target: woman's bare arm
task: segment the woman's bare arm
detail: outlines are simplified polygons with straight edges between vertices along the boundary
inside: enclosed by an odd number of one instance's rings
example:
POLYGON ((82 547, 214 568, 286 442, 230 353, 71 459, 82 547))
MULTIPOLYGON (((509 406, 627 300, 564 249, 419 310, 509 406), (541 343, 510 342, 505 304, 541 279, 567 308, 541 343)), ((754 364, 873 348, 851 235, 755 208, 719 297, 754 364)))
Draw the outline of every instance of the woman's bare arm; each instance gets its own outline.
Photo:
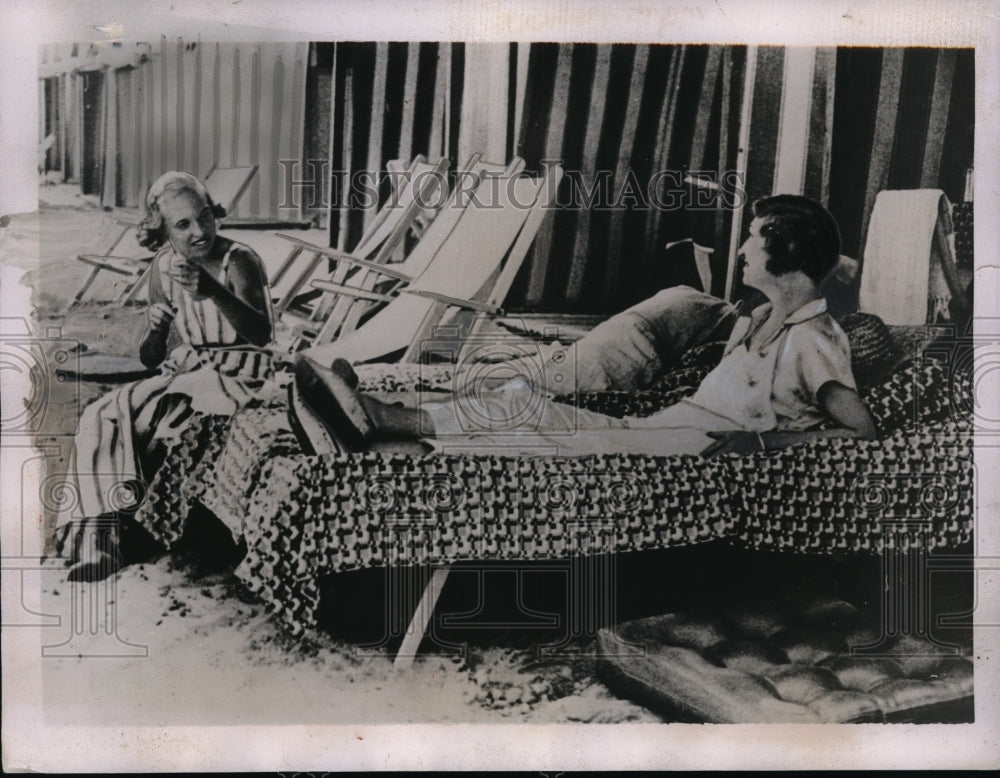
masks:
MULTIPOLYGON (((146 367, 153 368, 159 365, 164 359, 166 355, 168 337, 173 316, 173 311, 162 289, 159 278, 159 266, 152 268, 149 282, 150 290, 149 308, 147 312, 148 327, 140 344, 139 350, 140 360, 146 367)), ((159 255, 153 259, 154 264, 159 261, 159 255)))
POLYGON ((254 345, 263 346, 272 341, 273 324, 269 315, 269 306, 266 297, 269 292, 263 263, 254 252, 237 251, 232 255, 228 278, 233 288, 225 286, 203 270, 198 274, 197 293, 210 297, 234 328, 245 340, 254 345))
POLYGON ((758 434, 744 431, 709 433, 716 441, 701 452, 701 456, 707 458, 726 453, 747 454, 764 450, 775 450, 798 444, 834 438, 852 438, 866 440, 876 440, 877 434, 873 418, 856 390, 834 381, 830 381, 822 386, 817 396, 819 407, 836 426, 830 429, 801 431, 770 431, 758 434))
POLYGON ((273 334, 273 324, 268 313, 270 309, 266 298, 269 292, 266 274, 262 260, 254 253, 240 251, 234 254, 229 276, 232 287, 232 291, 220 284, 218 293, 213 299, 241 336, 254 345, 263 346, 271 342, 273 334))

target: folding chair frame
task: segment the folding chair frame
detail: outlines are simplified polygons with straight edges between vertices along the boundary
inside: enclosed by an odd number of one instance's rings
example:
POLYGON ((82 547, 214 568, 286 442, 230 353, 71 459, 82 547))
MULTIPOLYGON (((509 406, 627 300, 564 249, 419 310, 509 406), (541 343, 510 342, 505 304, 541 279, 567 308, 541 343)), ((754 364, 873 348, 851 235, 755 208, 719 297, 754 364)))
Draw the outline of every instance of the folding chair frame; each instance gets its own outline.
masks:
POLYGON ((453 307, 474 311, 478 313, 464 339, 465 343, 457 356, 460 363, 471 345, 471 338, 481 332, 488 316, 504 315, 502 305, 514 283, 537 233, 564 173, 562 168, 557 165, 546 168, 537 198, 509 253, 485 301, 462 300, 424 290, 408 292, 436 299, 440 305, 426 317, 401 361, 414 362, 419 360, 423 341, 431 336, 434 328, 447 314, 447 308, 453 307))
MULTIPOLYGON (((392 328, 389 318, 376 325, 376 318, 390 315, 389 310, 377 312, 367 324, 354 332, 346 333, 352 341, 340 349, 342 355, 359 362, 372 361, 384 357, 397 348, 402 350, 402 362, 418 362, 424 346, 450 310, 468 310, 483 314, 498 314, 502 312, 501 306, 521 267, 563 174, 561 166, 546 167, 538 179, 532 204, 519 222, 510 225, 509 244, 481 283, 479 290, 466 297, 426 287, 426 274, 444 246, 444 241, 435 250, 434 258, 414 281, 400 290, 400 295, 409 294, 430 299, 432 304, 410 314, 420 316, 419 322, 400 323, 391 344, 379 341, 368 357, 362 336, 366 326, 385 331, 392 328), (405 343, 397 336, 406 331, 405 343), (485 299, 479 298, 485 291, 485 299)), ((320 359, 337 355, 340 337, 336 342, 317 340, 313 347, 320 359)), ((468 212, 466 208, 448 234, 453 237, 468 212)), ((336 292, 349 295, 350 291, 337 287, 336 292)), ((467 338, 477 330, 481 323, 477 323, 467 338)))
POLYGON ((368 267, 361 262, 350 262, 355 259, 368 261, 374 267, 386 265, 411 228, 433 188, 445 180, 449 160, 443 158, 431 166, 423 155, 417 155, 406 170, 406 187, 418 183, 419 187, 401 211, 397 205, 405 199, 402 190, 395 190, 377 214, 354 250, 349 253, 318 246, 282 233, 276 235, 296 245, 283 262, 272 280, 274 287, 289 274, 294 263, 304 252, 311 255, 288 289, 276 303, 275 310, 298 334, 291 347, 294 351, 313 332, 318 331, 322 325, 317 323, 326 320, 333 314, 329 306, 319 302, 306 316, 297 316, 290 308, 294 300, 311 280, 322 261, 332 259, 339 261, 327 281, 335 286, 343 286, 352 271, 360 267, 368 267), (377 243, 372 243, 391 217, 395 222, 385 239, 377 243), (417 182, 420 166, 426 166, 428 174, 417 182))
MULTIPOLYGON (((427 241, 438 238, 436 234, 454 227, 461 215, 457 199, 466 189, 460 186, 453 190, 444 206, 440 208, 418 245, 402 263, 378 264, 362 261, 356 252, 349 254, 335 250, 321 248, 284 234, 278 235, 284 239, 299 243, 306 249, 320 253, 329 258, 361 268, 360 280, 347 285, 342 282, 348 273, 343 268, 330 280, 312 280, 311 287, 336 296, 338 298, 324 309, 317 306, 315 315, 310 322, 299 324, 299 340, 292 344, 293 349, 314 332, 313 342, 317 344, 326 343, 356 329, 363 316, 376 304, 389 302, 429 264, 433 255, 422 261, 418 260, 414 269, 414 259, 426 253, 427 241), (382 292, 375 292, 376 285, 386 281, 395 283, 391 288, 382 292), (309 327, 314 321, 317 326, 311 332, 309 327), (456 214, 450 223, 451 214, 456 214)), ((508 166, 481 161, 481 153, 474 153, 457 173, 458 176, 476 176, 476 187, 487 174, 512 176, 521 171, 525 165, 522 159, 516 157, 508 166)))

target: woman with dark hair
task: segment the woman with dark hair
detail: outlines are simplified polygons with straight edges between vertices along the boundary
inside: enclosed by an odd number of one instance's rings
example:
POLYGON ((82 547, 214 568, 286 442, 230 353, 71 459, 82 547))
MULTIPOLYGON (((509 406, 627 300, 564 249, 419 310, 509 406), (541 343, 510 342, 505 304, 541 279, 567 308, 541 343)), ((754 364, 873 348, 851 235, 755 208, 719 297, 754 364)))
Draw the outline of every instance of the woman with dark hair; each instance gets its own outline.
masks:
POLYGON ((216 220, 226 212, 213 202, 201 181, 185 172, 168 172, 154 182, 145 199, 146 216, 138 229, 139 243, 157 252, 152 261, 147 330, 139 346, 140 360, 149 368, 159 368, 159 374, 105 395, 86 408, 79 421, 67 479, 76 500, 59 514, 60 543, 72 537, 70 580, 99 580, 114 571, 121 564, 114 531, 95 531, 91 524, 114 525, 126 492, 137 500, 167 442, 177 437, 195 412, 230 415, 261 392, 272 374, 271 355, 263 348, 272 341, 273 317, 265 268, 259 256, 249 247, 216 234, 216 220))
POLYGON ((816 202, 800 196, 778 195, 754 203, 755 216, 740 252, 744 283, 759 290, 769 301, 737 321, 719 365, 706 376, 693 396, 648 417, 619 419, 542 398, 523 381, 515 380, 492 392, 473 386, 444 403, 427 403, 418 408, 399 408, 356 393, 356 379, 349 364, 335 358, 329 368, 304 351, 298 358, 295 381, 302 400, 348 448, 364 448, 375 438, 420 438, 449 451, 492 451, 573 455, 605 453, 694 454, 708 456, 776 449, 810 440, 831 437, 875 438, 874 422, 854 386, 847 337, 827 312, 818 284, 837 262, 840 249, 839 231, 832 215, 816 202))

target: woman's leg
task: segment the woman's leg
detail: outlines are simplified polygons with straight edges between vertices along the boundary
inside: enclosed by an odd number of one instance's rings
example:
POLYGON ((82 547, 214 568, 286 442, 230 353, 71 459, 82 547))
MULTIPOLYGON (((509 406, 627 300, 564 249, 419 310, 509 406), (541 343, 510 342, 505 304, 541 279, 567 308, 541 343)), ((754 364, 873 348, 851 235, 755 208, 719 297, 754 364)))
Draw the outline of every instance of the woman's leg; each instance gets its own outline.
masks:
MULTIPOLYGON (((479 432, 457 429, 436 436, 435 448, 444 453, 491 453, 529 455, 576 456, 628 453, 654 456, 697 455, 715 441, 707 433, 741 428, 730 420, 683 401, 648 418, 629 417, 621 419, 546 400, 538 414, 541 424, 512 429, 479 432)), ((437 410, 423 406, 437 418, 438 412, 446 425, 455 423, 447 407, 437 410)))
POLYGON ((513 382, 497 390, 455 395, 441 402, 426 403, 414 409, 386 404, 366 395, 358 394, 359 400, 381 437, 395 438, 442 438, 467 435, 505 433, 543 433, 570 434, 578 431, 619 429, 628 426, 623 420, 563 403, 554 402, 526 383, 513 382))
POLYGON ((434 425, 432 417, 423 408, 411 408, 388 404, 366 395, 359 395, 359 401, 372 422, 379 438, 408 440, 434 436, 434 425))
POLYGON ((621 419, 552 401, 525 384, 513 383, 499 390, 457 395, 442 402, 424 404, 416 408, 395 407, 359 393, 339 374, 335 376, 326 371, 315 373, 313 379, 338 381, 338 389, 329 393, 312 407, 326 419, 331 404, 340 398, 360 404, 376 437, 384 439, 433 439, 438 450, 455 453, 489 453, 573 456, 608 453, 639 453, 653 455, 696 454, 713 442, 705 432, 734 428, 732 423, 719 416, 682 403, 649 419, 621 419))
POLYGON ((108 393, 85 408, 79 422, 68 464, 62 501, 58 508, 56 531, 63 539, 63 553, 68 542, 72 567, 69 574, 70 580, 98 580, 115 572, 124 563, 119 548, 119 521, 130 521, 144 490, 144 464, 139 456, 153 445, 153 425, 170 403, 165 391, 170 380, 158 376, 108 393))

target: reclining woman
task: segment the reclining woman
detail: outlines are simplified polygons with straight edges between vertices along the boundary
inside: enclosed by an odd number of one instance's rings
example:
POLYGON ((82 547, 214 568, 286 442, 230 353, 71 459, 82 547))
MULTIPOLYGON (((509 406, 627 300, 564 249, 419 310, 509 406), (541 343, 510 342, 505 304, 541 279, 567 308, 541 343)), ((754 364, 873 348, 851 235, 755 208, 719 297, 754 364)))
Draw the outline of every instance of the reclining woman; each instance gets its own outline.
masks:
POLYGON ((158 252, 152 261, 147 329, 139 348, 140 360, 149 368, 159 367, 159 374, 106 394, 86 408, 78 424, 67 478, 78 503, 62 510, 56 522, 61 544, 72 538, 70 580, 98 580, 112 573, 121 563, 117 542, 116 520, 120 515, 123 490, 132 492, 134 506, 170 439, 178 437, 194 413, 230 414, 262 392, 272 374, 271 356, 264 348, 272 341, 273 315, 265 268, 260 257, 249 247, 217 235, 216 220, 226 214, 196 177, 182 172, 167 172, 152 185, 145 199, 146 216, 137 231, 140 244, 158 252), (170 343, 181 342, 167 354, 170 343))
POLYGON ((828 313, 818 285, 837 262, 840 250, 839 230, 832 215, 817 202, 801 196, 777 195, 756 201, 748 238, 740 249, 744 283, 762 292, 769 301, 737 321, 719 365, 706 376, 693 396, 645 418, 616 418, 548 400, 518 380, 494 391, 469 390, 442 403, 426 403, 417 408, 395 407, 356 392, 357 380, 349 363, 335 358, 326 367, 323 348, 302 352, 296 364, 296 385, 301 398, 339 440, 352 449, 365 448, 377 439, 423 439, 436 448, 455 453, 530 453, 560 455, 639 453, 651 455, 749 453, 830 437, 875 438, 874 421, 856 390, 847 337, 828 313))

